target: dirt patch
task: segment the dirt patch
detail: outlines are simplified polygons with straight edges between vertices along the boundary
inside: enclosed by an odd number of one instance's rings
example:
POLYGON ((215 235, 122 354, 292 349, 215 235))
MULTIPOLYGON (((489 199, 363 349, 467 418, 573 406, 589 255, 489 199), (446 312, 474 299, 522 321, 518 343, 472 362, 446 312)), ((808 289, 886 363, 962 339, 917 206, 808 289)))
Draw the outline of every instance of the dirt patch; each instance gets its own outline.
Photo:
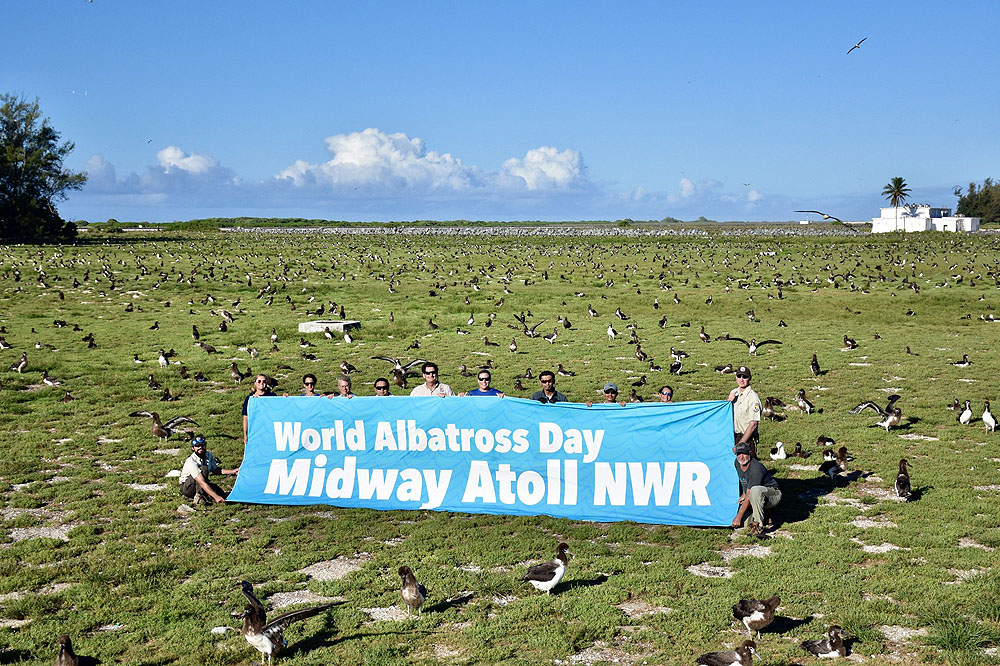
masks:
POLYGON ((653 606, 653 605, 640 599, 631 599, 618 605, 617 608, 630 618, 637 618, 655 614, 664 614, 673 612, 671 608, 653 606))
POLYGON ((918 636, 925 636, 929 633, 926 628, 915 629, 898 626, 883 625, 877 628, 885 635, 887 641, 894 643, 905 643, 910 642, 913 637, 918 636))
POLYGON ((981 486, 974 486, 974 490, 985 491, 1000 491, 1000 485, 985 485, 981 486))
POLYGON ((504 606, 508 605, 513 602, 518 600, 518 597, 514 596, 494 596, 491 601, 496 605, 500 606, 504 606))
POLYGON ((166 449, 156 449, 152 452, 158 455, 175 456, 180 453, 180 448, 168 448, 166 449))
POLYGON ((338 580, 362 568, 364 562, 370 560, 371 556, 367 553, 356 553, 354 558, 341 557, 331 560, 316 563, 297 571, 306 575, 308 579, 323 581, 338 580))
POLYGON ((903 502, 907 499, 896 496, 894 489, 891 490, 879 487, 871 487, 866 486, 858 488, 860 493, 875 497, 881 500, 903 502))
POLYGON ((69 541, 68 533, 76 526, 71 524, 68 524, 55 527, 42 527, 10 528, 9 533, 11 540, 16 542, 29 539, 38 538, 50 538, 65 541, 69 541))
POLYGON ((867 553, 884 553, 896 550, 909 550, 888 542, 883 542, 882 544, 876 545, 862 545, 862 550, 867 553))
POLYGON ((996 549, 979 543, 972 539, 968 538, 961 538, 958 543, 959 548, 978 548, 983 550, 987 552, 992 552, 996 549))
POLYGON ((375 621, 399 621, 406 620, 408 616, 406 611, 397 606, 386 607, 362 608, 361 611, 367 614, 375 621))
POLYGON ((13 628, 19 628, 25 626, 32 621, 29 619, 0 619, 0 627, 13 628))
POLYGON ((147 492, 152 491, 165 490, 166 486, 159 484, 141 484, 134 483, 130 484, 125 484, 125 486, 133 490, 147 492))
POLYGON ((877 528, 893 528, 898 526, 891 521, 883 517, 877 517, 871 518, 864 516, 856 516, 852 522, 854 526, 862 529, 877 528))
POLYGON ((915 441, 939 441, 939 438, 935 437, 922 435, 915 433, 908 433, 906 434, 899 435, 900 439, 915 441))
POLYGON ((965 570, 957 569, 948 569, 947 571, 956 578, 954 581, 948 581, 944 583, 947 585, 955 585, 960 584, 971 578, 985 573, 987 570, 974 568, 974 569, 965 570))
POLYGON ((723 560, 727 563, 736 558, 745 556, 761 558, 767 557, 771 555, 771 550, 770 546, 756 544, 751 546, 738 546, 722 551, 718 551, 723 560))
POLYGON ((573 664, 582 664, 589 665, 601 662, 620 664, 631 664, 636 662, 641 656, 630 654, 617 647, 609 645, 602 641, 597 641, 591 646, 580 652, 563 659, 556 659, 553 663, 558 665, 573 664))
POLYGON ((316 594, 308 590, 299 590, 292 592, 279 592, 267 597, 268 602, 274 610, 294 605, 303 604, 319 604, 330 603, 338 601, 343 601, 343 597, 327 597, 316 594))
POLYGON ((731 569, 727 567, 715 566, 703 563, 686 567, 686 570, 695 575, 710 578, 731 578, 735 572, 731 569))
POLYGON ((460 655, 460 651, 450 646, 443 644, 433 643, 431 646, 434 658, 439 659, 446 659, 456 657, 460 655))

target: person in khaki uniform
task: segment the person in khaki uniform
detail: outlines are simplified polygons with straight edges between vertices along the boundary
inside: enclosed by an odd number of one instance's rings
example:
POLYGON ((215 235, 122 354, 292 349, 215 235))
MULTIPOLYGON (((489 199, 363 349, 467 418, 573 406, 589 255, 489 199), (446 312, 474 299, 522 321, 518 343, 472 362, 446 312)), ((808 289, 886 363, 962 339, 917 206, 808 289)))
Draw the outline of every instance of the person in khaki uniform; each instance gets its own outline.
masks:
POLYGON ((756 447, 759 440, 758 427, 762 408, 762 404, 758 394, 750 387, 751 371, 745 366, 740 366, 735 373, 737 385, 729 394, 728 400, 733 403, 734 421, 734 454, 739 443, 746 443, 750 446, 752 458, 757 459, 756 447))

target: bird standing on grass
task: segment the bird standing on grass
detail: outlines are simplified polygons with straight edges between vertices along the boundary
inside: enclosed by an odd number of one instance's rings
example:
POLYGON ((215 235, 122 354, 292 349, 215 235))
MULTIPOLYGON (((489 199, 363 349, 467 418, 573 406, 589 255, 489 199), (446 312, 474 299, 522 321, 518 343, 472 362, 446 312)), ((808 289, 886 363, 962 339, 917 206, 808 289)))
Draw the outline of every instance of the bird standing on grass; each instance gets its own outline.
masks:
POLYGON ((773 621, 776 609, 780 604, 780 597, 776 595, 764 600, 746 599, 740 601, 732 607, 733 616, 747 628, 749 638, 753 639, 753 633, 756 632, 758 641, 760 637, 760 630, 766 627, 773 621))
POLYGON ((531 567, 521 579, 529 583, 538 590, 545 591, 547 595, 564 577, 568 563, 569 547, 567 543, 563 542, 558 545, 556 557, 553 561, 531 567))
POLYGON ((911 485, 908 470, 910 466, 907 459, 903 458, 899 462, 898 472, 894 486, 895 492, 898 497, 909 500, 911 496, 911 485))
POLYGON ((427 591, 424 585, 418 583, 411 568, 407 566, 401 566, 398 571, 402 581, 401 593, 403 600, 407 606, 409 615, 415 608, 420 615, 422 605, 426 599, 427 591))
POLYGON ((967 425, 971 420, 972 414, 971 405, 970 401, 966 400, 964 404, 964 407, 957 419, 962 425, 967 425))
POLYGON ((71 640, 68 635, 63 635, 58 638, 59 646, 59 652, 55 661, 55 666, 78 666, 80 662, 73 649, 71 640))
POLYGON ((994 432, 996 427, 996 420, 990 409, 990 405, 989 401, 985 401, 984 407, 984 411, 982 415, 982 419, 988 432, 994 432))
POLYGON ((283 614, 267 623, 266 611, 261 603, 254 594, 252 585, 246 581, 241 581, 241 589, 248 602, 243 613, 244 623, 241 633, 250 645, 256 648, 262 654, 262 659, 266 654, 268 665, 270 666, 274 655, 288 643, 283 638, 282 634, 292 623, 318 614, 335 605, 331 603, 304 609, 283 614))

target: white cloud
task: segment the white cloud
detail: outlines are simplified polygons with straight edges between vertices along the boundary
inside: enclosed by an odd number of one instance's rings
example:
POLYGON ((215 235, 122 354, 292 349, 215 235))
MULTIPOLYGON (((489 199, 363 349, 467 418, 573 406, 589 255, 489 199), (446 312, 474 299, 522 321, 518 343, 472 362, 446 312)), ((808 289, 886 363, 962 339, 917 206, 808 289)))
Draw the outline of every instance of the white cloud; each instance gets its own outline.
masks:
POLYGON ((175 168, 191 174, 202 174, 217 166, 218 162, 213 157, 193 153, 188 155, 181 148, 174 146, 169 146, 157 152, 157 160, 166 173, 171 173, 175 168))
POLYGON ((114 166, 106 160, 103 154, 94 154, 88 160, 85 165, 84 170, 87 175, 87 185, 103 191, 113 189, 117 183, 116 172, 114 166))
POLYGON ((582 157, 579 151, 568 149, 561 151, 553 147, 544 146, 528 151, 522 161, 512 157, 503 163, 503 173, 521 179, 528 190, 553 189, 563 189, 580 183, 582 179, 583 164, 582 157))
POLYGON ((681 192, 680 193, 680 198, 686 198, 690 197, 694 194, 695 190, 695 186, 693 182, 684 176, 679 183, 681 192))

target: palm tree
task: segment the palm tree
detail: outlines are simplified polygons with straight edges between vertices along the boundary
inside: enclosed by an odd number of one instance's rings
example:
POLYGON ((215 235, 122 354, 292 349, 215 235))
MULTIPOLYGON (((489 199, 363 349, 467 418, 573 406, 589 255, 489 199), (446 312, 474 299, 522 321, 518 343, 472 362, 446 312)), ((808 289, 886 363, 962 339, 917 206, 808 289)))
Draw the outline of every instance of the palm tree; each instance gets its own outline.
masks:
POLYGON ((893 177, 887 185, 883 188, 882 194, 896 210, 896 227, 898 231, 898 208, 908 197, 910 193, 910 188, 906 185, 905 180, 901 177, 893 177))

